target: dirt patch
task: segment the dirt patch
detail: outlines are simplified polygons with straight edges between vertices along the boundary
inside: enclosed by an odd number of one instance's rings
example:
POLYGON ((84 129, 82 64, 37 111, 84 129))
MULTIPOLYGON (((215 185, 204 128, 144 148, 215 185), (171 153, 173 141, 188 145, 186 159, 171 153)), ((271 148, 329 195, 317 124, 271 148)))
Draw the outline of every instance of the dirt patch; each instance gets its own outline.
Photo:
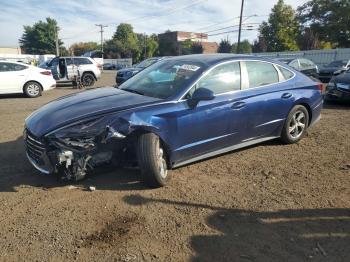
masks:
POLYGON ((123 216, 118 216, 113 220, 106 223, 102 229, 91 234, 85 237, 81 238, 83 247, 89 247, 89 248, 97 246, 117 246, 121 243, 125 241, 133 232, 131 232, 143 222, 138 216, 134 214, 135 215, 123 216))

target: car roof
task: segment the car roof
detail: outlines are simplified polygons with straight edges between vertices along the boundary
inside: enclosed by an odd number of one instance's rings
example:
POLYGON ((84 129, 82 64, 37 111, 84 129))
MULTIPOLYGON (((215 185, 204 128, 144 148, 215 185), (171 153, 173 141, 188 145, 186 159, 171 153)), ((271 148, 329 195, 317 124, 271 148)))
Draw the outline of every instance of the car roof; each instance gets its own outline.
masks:
POLYGON ((27 66, 31 66, 31 65, 24 63, 20 62, 16 62, 7 60, 0 60, 0 62, 9 63, 21 65, 27 66))
POLYGON ((91 57, 77 56, 59 56, 57 57, 57 55, 55 58, 82 58, 86 59, 84 58, 89 59, 93 59, 91 57))
POLYGON ((252 55, 230 54, 223 53, 220 53, 216 54, 199 54, 187 55, 172 57, 168 58, 168 60, 179 60, 193 62, 197 62, 206 64, 208 66, 214 65, 223 62, 233 60, 238 60, 243 59, 241 60, 249 59, 265 61, 271 62, 275 63, 277 61, 266 58, 252 55))

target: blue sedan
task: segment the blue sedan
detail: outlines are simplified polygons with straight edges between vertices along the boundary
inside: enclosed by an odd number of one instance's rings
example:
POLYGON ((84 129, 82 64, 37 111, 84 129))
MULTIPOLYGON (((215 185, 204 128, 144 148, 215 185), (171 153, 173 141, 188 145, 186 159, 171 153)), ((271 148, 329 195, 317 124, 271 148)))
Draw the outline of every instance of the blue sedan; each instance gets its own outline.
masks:
POLYGON ((224 54, 194 55, 174 57, 155 64, 145 69, 117 88, 101 88, 73 94, 56 100, 45 105, 33 113, 26 119, 24 136, 26 143, 26 152, 29 160, 36 168, 44 173, 53 173, 66 180, 78 180, 100 165, 111 163, 118 165, 138 165, 144 181, 153 187, 165 186, 170 177, 171 169, 227 152, 269 140, 279 138, 286 144, 296 143, 303 138, 308 128, 317 122, 320 118, 323 101, 321 91, 323 86, 285 64, 259 57, 224 54))

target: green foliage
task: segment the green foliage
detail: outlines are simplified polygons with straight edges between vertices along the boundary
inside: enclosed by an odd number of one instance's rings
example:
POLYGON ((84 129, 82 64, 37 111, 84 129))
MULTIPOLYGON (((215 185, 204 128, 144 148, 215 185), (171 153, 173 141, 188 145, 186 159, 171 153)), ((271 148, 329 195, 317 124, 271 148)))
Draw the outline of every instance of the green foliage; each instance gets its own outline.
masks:
MULTIPOLYGON (((56 20, 49 17, 44 21, 40 21, 36 23, 32 26, 27 26, 29 25, 24 26, 24 32, 22 36, 19 40, 20 45, 24 49, 26 53, 31 54, 56 54, 56 31, 60 32, 56 20)), ((59 39, 59 46, 61 47, 64 43, 59 39)))
POLYGON ((144 34, 137 34, 139 48, 141 55, 142 60, 147 58, 152 57, 156 55, 158 51, 158 42, 157 35, 153 34, 150 36, 148 36, 144 34))
POLYGON ((304 30, 308 27, 314 35, 317 35, 320 40, 318 48, 324 46, 328 47, 331 42, 333 47, 350 47, 350 32, 349 28, 350 24, 350 0, 310 0, 298 8, 298 18, 302 25, 304 30))
POLYGON ((91 51, 95 50, 100 49, 100 45, 99 45, 95 42, 78 42, 80 43, 75 43, 72 45, 71 45, 70 49, 73 55, 78 56, 80 56, 89 51, 91 51))
POLYGON ((229 40, 224 39, 223 38, 219 44, 218 51, 218 53, 231 53, 232 51, 232 46, 229 40))
MULTIPOLYGON (((252 47, 249 41, 247 40, 243 40, 240 45, 240 51, 239 53, 247 54, 252 53, 252 47)), ((231 52, 236 53, 238 53, 237 50, 238 43, 234 43, 233 45, 232 43, 232 47, 231 52)))
POLYGON ((199 54, 203 53, 203 47, 200 42, 194 42, 189 39, 186 40, 180 43, 180 49, 181 55, 198 54, 199 54))
POLYGON ((182 56, 183 55, 187 55, 191 54, 192 41, 189 39, 186 40, 180 43, 180 48, 182 56))
POLYGON ((277 4, 273 8, 269 17, 268 22, 263 22, 260 26, 259 31, 260 35, 259 37, 264 39, 266 43, 267 47, 267 51, 283 51, 287 50, 291 51, 299 49, 296 41, 299 31, 299 24, 295 17, 295 11, 290 5, 286 5, 283 0, 278 0, 277 4))
POLYGON ((136 63, 143 59, 157 55, 158 51, 158 45, 157 36, 154 34, 148 36, 144 34, 140 34, 134 33, 133 28, 130 24, 119 24, 114 34, 112 39, 105 42, 104 48, 105 58, 132 58, 134 63, 136 63))
POLYGON ((199 42, 193 42, 191 46, 191 53, 194 54, 202 54, 204 50, 203 51, 203 47, 201 43, 199 42))

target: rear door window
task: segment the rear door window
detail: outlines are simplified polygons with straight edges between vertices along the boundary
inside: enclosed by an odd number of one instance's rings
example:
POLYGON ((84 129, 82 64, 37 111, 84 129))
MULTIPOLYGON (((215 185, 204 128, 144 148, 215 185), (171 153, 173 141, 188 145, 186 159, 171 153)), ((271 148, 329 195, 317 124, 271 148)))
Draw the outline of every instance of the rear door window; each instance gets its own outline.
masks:
POLYGON ((66 65, 68 66, 73 64, 73 58, 66 58, 66 65))
POLYGON ((25 69, 28 68, 27 66, 18 64, 10 63, 0 63, 0 72, 5 72, 16 71, 20 71, 25 69))
POLYGON ((277 71, 273 65, 274 64, 264 62, 256 61, 246 61, 245 63, 248 75, 249 83, 249 88, 252 88, 271 84, 280 82, 279 81, 279 76, 277 71))

